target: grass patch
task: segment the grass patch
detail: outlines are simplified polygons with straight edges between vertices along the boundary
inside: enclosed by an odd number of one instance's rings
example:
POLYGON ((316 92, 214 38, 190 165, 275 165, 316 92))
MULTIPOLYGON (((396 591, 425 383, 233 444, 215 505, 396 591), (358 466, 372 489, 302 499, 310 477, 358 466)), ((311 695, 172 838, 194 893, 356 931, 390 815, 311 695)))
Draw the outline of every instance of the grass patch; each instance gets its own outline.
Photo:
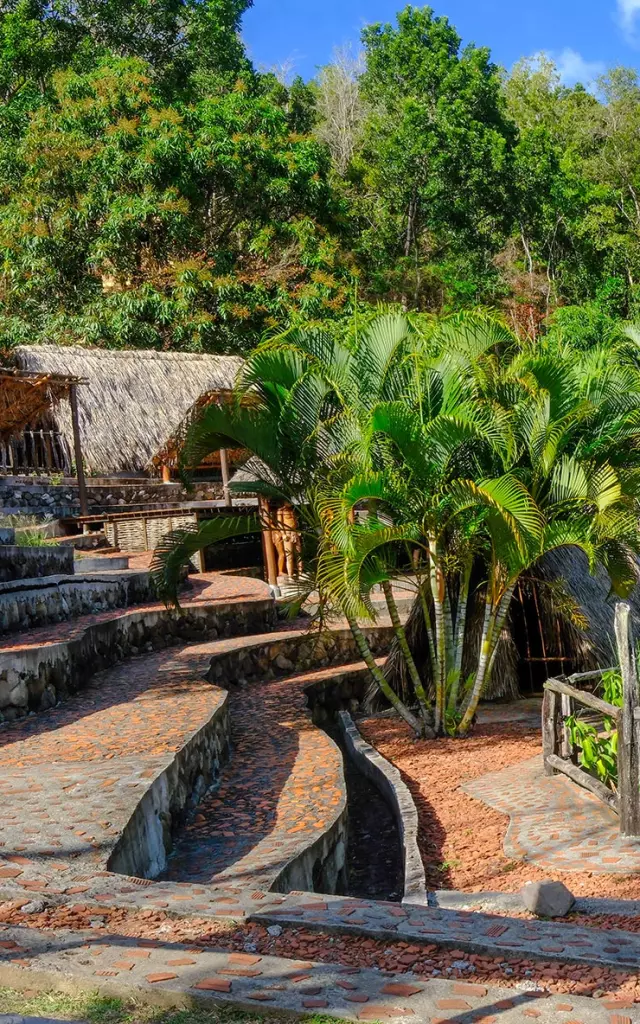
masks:
MULTIPOLYGON (((118 999, 94 994, 67 995, 62 993, 24 994, 11 989, 0 988, 0 1012, 59 1018, 70 1021, 82 1021, 91 1024, 264 1024, 265 1018, 257 1014, 245 1012, 222 1006, 209 1009, 163 1009, 146 1005, 142 1002, 118 999)), ((292 1018, 289 1014, 278 1015, 277 1011, 268 1013, 268 1020, 274 1024, 291 1024, 292 1018)), ((336 1019, 319 1016, 305 1017, 306 1024, 336 1024, 336 1019)))

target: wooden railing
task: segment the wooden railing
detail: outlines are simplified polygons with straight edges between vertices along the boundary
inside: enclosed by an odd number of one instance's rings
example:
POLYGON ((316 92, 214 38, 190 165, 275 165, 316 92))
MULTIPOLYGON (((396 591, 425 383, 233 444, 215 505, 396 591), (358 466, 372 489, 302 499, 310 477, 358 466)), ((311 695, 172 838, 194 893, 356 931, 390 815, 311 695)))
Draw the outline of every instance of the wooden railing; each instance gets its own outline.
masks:
POLYGON ((549 679, 545 684, 542 713, 543 761, 545 776, 561 773, 599 798, 619 815, 621 835, 640 837, 640 703, 635 654, 629 624, 630 610, 627 604, 618 604, 615 614, 615 627, 623 689, 622 707, 617 707, 574 685, 600 679, 606 670, 575 674, 566 678, 549 679), (615 722, 618 730, 618 790, 614 792, 582 768, 578 762, 578 755, 565 722, 566 718, 574 714, 577 707, 586 707, 615 722))
POLYGON ((56 472, 70 476, 72 465, 71 454, 65 437, 57 430, 26 430, 19 436, 0 443, 0 472, 15 474, 23 474, 56 472))

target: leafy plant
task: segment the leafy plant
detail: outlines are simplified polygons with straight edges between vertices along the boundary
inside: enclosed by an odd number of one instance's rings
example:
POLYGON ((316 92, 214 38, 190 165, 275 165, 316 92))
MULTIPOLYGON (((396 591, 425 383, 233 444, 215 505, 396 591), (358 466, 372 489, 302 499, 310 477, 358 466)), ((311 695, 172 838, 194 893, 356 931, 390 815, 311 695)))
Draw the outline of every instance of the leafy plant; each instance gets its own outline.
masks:
MULTIPOLYGON (((615 719, 609 716, 604 716, 602 728, 598 728, 593 724, 585 721, 575 715, 565 717, 564 723, 569 732, 571 743, 578 749, 579 765, 614 791, 617 787, 618 773, 617 755, 618 741, 618 731, 615 719)), ((622 688, 622 678, 619 672, 610 669, 602 675, 602 699, 612 705, 621 708, 623 699, 622 688)))

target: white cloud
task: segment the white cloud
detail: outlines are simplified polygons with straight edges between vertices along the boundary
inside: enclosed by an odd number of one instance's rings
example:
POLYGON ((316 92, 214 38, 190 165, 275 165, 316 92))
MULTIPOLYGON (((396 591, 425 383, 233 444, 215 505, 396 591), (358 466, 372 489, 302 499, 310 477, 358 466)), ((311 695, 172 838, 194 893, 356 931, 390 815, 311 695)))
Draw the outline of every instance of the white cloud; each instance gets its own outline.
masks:
POLYGON ((640 0, 617 0, 617 8, 618 20, 621 27, 628 40, 633 42, 636 38, 636 24, 640 11, 640 0))
MULTIPOLYGON (((589 61, 584 59, 581 54, 570 48, 565 48, 558 54, 552 54, 562 83, 567 86, 571 86, 580 83, 588 89, 597 78, 605 72, 605 64, 600 61, 589 61)), ((640 0, 619 0, 619 2, 628 4, 635 3, 640 13, 640 0)))

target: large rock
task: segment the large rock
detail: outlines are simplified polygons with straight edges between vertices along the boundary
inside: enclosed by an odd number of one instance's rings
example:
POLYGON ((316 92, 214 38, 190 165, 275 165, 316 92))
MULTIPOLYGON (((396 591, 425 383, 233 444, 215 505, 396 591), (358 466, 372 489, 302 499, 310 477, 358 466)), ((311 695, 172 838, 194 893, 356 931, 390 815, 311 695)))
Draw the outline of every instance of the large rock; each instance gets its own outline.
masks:
POLYGON ((573 895, 565 885, 557 880, 552 882, 530 882, 524 885, 520 891, 520 895, 527 910, 541 917, 561 917, 566 915, 574 905, 575 899, 573 895))

